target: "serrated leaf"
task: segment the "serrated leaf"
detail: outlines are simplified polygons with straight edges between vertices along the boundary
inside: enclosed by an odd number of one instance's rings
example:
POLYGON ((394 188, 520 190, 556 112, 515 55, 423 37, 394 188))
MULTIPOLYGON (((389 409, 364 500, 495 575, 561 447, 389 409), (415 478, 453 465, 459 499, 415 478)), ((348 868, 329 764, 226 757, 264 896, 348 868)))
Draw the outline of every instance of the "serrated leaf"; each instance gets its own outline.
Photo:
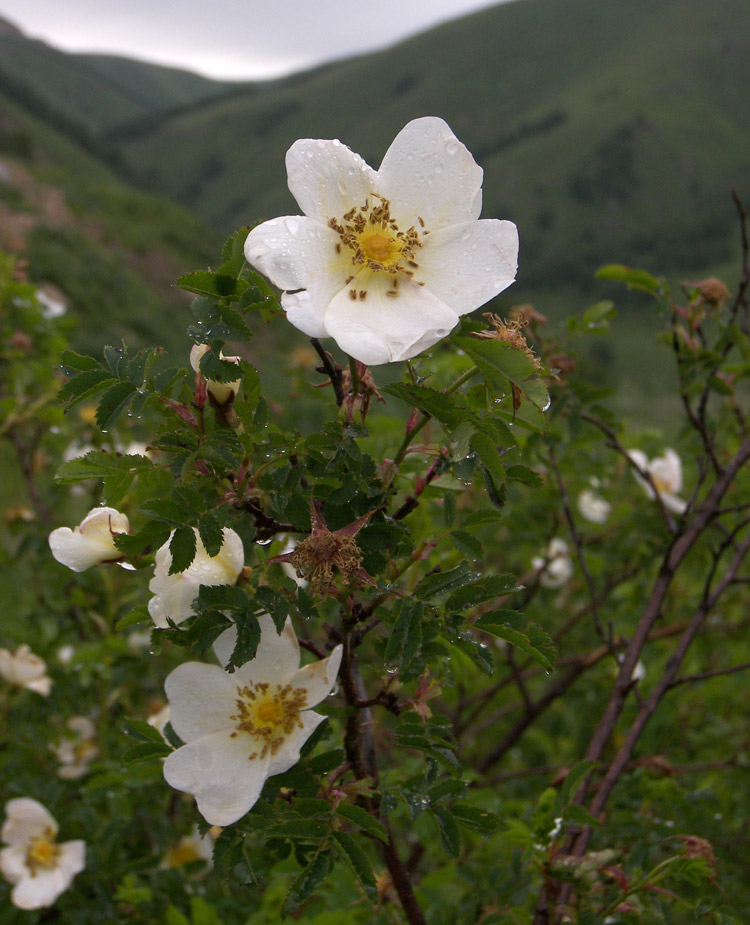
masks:
POLYGON ((100 365, 98 361, 92 357, 79 354, 71 350, 64 350, 61 356, 61 363, 64 371, 68 374, 71 372, 80 372, 99 369, 100 365))
POLYGON ((257 606, 271 616, 274 622, 276 628, 279 633, 283 630, 287 616, 290 616, 291 605, 289 599, 274 589, 266 586, 261 586, 256 590, 254 599, 257 606))
POLYGON ((540 475, 528 467, 521 465, 515 465, 507 468, 506 473, 508 480, 513 480, 518 481, 536 488, 543 488, 544 482, 540 475))
POLYGON ((104 430, 108 429, 117 419, 123 411, 133 396, 137 392, 137 388, 131 381, 121 381, 110 387, 101 398, 96 413, 97 424, 104 430))
POLYGON ((181 526, 175 529, 171 538, 169 548, 171 556, 171 562, 168 574, 173 575, 184 571, 191 565, 195 557, 197 545, 195 533, 192 527, 181 526))
POLYGON ((447 808, 439 806, 431 808, 430 813, 437 821, 443 846, 447 854, 451 857, 456 858, 460 855, 461 847, 461 834, 457 823, 447 808))
POLYGON ((58 393, 58 398, 62 401, 68 401, 71 407, 90 395, 94 394, 102 388, 107 383, 116 381, 112 375, 107 371, 97 367, 77 374, 61 387, 58 393))
POLYGON ((330 870, 331 865, 330 852, 322 851, 315 855, 309 864, 301 872, 293 882, 285 898, 281 912, 282 916, 287 916, 312 895, 315 890, 326 878, 330 870))
POLYGON ((154 743, 142 743, 134 746, 128 749, 123 753, 122 760, 123 764, 131 764, 140 761, 166 757, 171 753, 172 749, 162 740, 160 744, 154 743))
POLYGON ((547 398, 546 388, 540 379, 541 373, 534 360, 523 351, 506 342, 492 339, 462 338, 454 338, 455 345, 461 348, 475 363, 490 388, 499 396, 504 396, 508 391, 508 383, 513 384, 523 392, 540 410, 546 406, 547 398))
POLYGON ((336 810, 336 815, 354 824, 367 833, 385 843, 389 840, 386 828, 375 817, 362 807, 348 803, 341 803, 336 810))
POLYGON ((465 420, 464 412, 457 407, 455 399, 451 396, 424 386, 400 382, 396 382, 385 386, 382 390, 399 398, 438 420, 450 429, 457 427, 465 420))
POLYGON ((142 530, 133 535, 121 534, 114 537, 114 541, 117 548, 126 555, 140 555, 154 550, 162 546, 168 539, 170 532, 170 528, 158 523, 151 522, 146 524, 142 530))
POLYGON ((450 532, 450 539, 461 554, 474 559, 480 559, 484 553, 484 548, 480 540, 473 535, 461 529, 457 529, 450 532))
POLYGON ((186 291, 211 298, 219 298, 231 295, 236 291, 237 280, 231 276, 223 274, 219 274, 207 271, 197 271, 180 276, 175 283, 186 291))
POLYGON ((547 670, 553 670, 556 659, 556 650, 548 633, 524 614, 508 609, 502 609, 487 613, 480 617, 474 625, 478 629, 503 639, 519 648, 547 670))
POLYGON ((418 653, 422 643, 422 629, 421 624, 423 613, 423 605, 419 602, 408 599, 402 601, 399 614, 391 630, 386 647, 385 661, 389 669, 405 669, 418 653))
POLYGON ((463 610, 475 606, 480 603, 516 590, 517 583, 514 575, 495 575, 493 576, 485 576, 457 590, 451 594, 446 603, 446 610, 463 610))
POLYGON ((342 832, 333 832, 331 836, 336 845, 341 856, 354 874, 371 903, 377 903, 377 887, 371 864, 367 856, 352 837, 342 832))
POLYGON ((226 241, 222 248, 222 264, 218 271, 222 274, 238 277, 245 265, 244 244, 249 232, 249 228, 243 227, 234 232, 226 241))
POLYGON ((452 591, 467 584, 480 577, 465 561, 458 566, 445 572, 437 572, 426 577, 419 582, 416 589, 416 596, 424 601, 436 595, 452 591))
POLYGON ((453 816, 456 821, 468 828, 481 834, 488 834, 495 830, 499 825, 501 820, 499 816, 491 812, 469 804, 461 802, 457 802, 452 805, 451 810, 453 816))
POLYGON ((139 473, 153 468, 152 462, 146 457, 133 455, 121 456, 98 450, 92 450, 83 456, 77 457, 62 464, 55 475, 56 481, 65 484, 73 483, 82 479, 93 478, 105 479, 127 475, 134 477, 139 473))
POLYGON ((124 718, 122 725, 123 731, 128 735, 142 742, 154 744, 164 745, 164 741, 160 732, 154 727, 145 721, 133 718, 124 718))
POLYGON ((477 454, 483 465, 491 477, 496 487, 499 488, 505 480, 506 474, 497 446, 493 439, 483 432, 477 431, 472 436, 470 442, 471 447, 477 454))

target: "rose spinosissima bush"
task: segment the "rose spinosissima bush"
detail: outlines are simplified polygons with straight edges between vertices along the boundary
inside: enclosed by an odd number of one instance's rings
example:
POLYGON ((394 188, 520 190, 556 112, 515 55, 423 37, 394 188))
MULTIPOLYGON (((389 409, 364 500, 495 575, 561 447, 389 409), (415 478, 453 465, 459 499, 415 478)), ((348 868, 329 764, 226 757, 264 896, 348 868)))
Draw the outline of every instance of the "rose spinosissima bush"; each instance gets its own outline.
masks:
MULTIPOLYGON (((746 722, 748 491, 748 308, 742 287, 732 298, 710 280, 671 294, 663 280, 615 265, 600 272, 654 298, 678 372, 684 423, 668 439, 683 467, 681 486, 667 485, 652 461, 671 457, 660 434, 626 429, 573 361, 580 339, 606 329, 616 316, 610 303, 595 304, 554 334, 528 306, 486 323, 455 309, 455 333, 401 366, 371 370, 327 341, 280 355, 295 402, 279 410, 263 396, 263 367, 221 358, 224 346, 248 356, 252 327, 272 323, 283 341, 286 322, 270 286, 244 260, 246 229, 228 240, 218 270, 189 273, 179 283, 195 296, 184 360, 108 347, 102 361, 64 352, 66 419, 54 399, 65 319, 45 319, 32 289, 7 260, 0 277, 4 464, 23 484, 5 504, 3 580, 8 599, 0 627, 9 654, 23 643, 44 660, 53 686, 46 697, 0 678, 4 716, 0 770, 5 800, 33 799, 55 817, 60 844, 85 842, 85 866, 53 901, 59 921, 278 922, 288 915, 315 923, 602 921, 742 922, 747 833, 746 722), (120 559, 74 573, 51 557, 46 536, 64 524, 81 524, 99 503, 129 519, 114 519, 111 539, 120 559), (50 477, 70 442, 94 447, 50 477), (190 342, 205 345, 197 374, 187 366, 190 342), (195 765, 177 757, 209 738, 195 765), (229 780, 198 773, 218 759, 229 780), (87 755, 69 775, 77 741, 87 755), (165 723, 167 696, 173 702, 174 726, 165 723), (684 511, 666 500, 679 491, 684 511)), ((414 282, 430 247, 399 207, 394 193, 387 224, 374 229, 370 203, 349 219, 334 212, 327 243, 344 248, 360 291, 384 293, 379 273, 414 282)), ((324 334, 339 342, 329 254, 276 283, 308 293, 324 334)), ((430 145, 441 136, 475 188, 477 173, 447 128, 429 120, 430 145)), ((96 522, 95 544, 109 561, 113 550, 96 522)), ((7 921, 30 922, 33 915, 7 904, 7 921)), ((39 855, 52 864, 54 844, 39 855)))

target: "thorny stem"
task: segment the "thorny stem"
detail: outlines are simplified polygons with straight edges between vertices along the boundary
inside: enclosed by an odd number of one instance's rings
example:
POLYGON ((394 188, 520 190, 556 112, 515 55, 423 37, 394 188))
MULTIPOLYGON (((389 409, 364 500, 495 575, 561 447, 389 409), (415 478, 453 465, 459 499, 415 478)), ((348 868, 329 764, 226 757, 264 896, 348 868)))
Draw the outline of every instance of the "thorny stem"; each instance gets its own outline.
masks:
MULTIPOLYGON (((371 778, 375 785, 379 781, 375 741, 372 729, 372 716, 366 691, 356 660, 354 634, 344 623, 344 650, 340 674, 343 692, 348 705, 354 710, 347 721, 344 743, 348 761, 359 779, 371 778)), ((409 925, 424 925, 425 919, 414 893, 409 872, 398 854, 393 833, 388 821, 385 817, 382 821, 388 834, 388 843, 378 843, 409 925)), ((379 811, 379 798, 364 798, 368 811, 377 816, 379 811)))
POLYGON ((342 372, 340 367, 332 361, 331 357, 324 349, 317 338, 310 338, 310 342, 320 357, 322 365, 322 372, 328 375, 335 394, 335 398, 338 408, 344 403, 344 396, 342 382, 342 372))

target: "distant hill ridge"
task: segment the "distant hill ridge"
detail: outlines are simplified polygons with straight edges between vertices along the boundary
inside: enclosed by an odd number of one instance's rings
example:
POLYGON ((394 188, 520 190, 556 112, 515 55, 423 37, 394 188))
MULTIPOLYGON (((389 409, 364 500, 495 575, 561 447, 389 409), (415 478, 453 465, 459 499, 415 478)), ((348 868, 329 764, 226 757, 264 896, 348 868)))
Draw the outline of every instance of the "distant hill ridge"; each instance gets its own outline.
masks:
POLYGON ((115 150, 134 180, 178 200, 224 234, 235 227, 298 208, 285 187, 284 152, 297 137, 339 137, 376 167, 392 137, 407 120, 430 113, 444 117, 486 170, 484 215, 511 218, 521 233, 521 265, 513 299, 546 299, 553 311, 569 309, 591 290, 593 273, 602 262, 618 261, 685 276, 732 270, 739 246, 731 189, 750 201, 750 4, 738 0, 515 0, 440 26, 385 51, 356 57, 270 83, 220 82, 182 71, 108 56, 68 55, 14 34, 0 34, 1 69, 115 150))

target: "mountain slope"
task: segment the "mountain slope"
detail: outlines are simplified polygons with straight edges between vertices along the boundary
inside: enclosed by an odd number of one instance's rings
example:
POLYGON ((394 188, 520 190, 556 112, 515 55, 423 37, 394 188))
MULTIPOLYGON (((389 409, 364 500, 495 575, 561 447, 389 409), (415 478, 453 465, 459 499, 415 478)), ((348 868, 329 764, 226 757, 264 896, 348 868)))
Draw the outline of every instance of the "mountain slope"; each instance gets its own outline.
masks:
POLYGON ((195 106, 167 117, 142 132, 110 133, 137 176, 188 204, 222 231, 297 208, 285 188, 284 152, 297 137, 339 137, 376 166, 394 134, 408 119, 429 113, 445 117, 486 170, 484 215, 512 218, 522 231, 521 272, 515 294, 569 286, 580 292, 600 262, 620 260, 678 273, 696 273, 729 263, 738 249, 730 190, 750 191, 750 110, 746 88, 750 82, 750 9, 745 0, 662 0, 517 0, 440 27, 384 52, 336 64, 320 72, 195 106))
POLYGON ((62 52, 39 40, 30 39, 5 20, 0 19, 0 88, 24 104, 33 103, 95 135, 122 123, 226 93, 235 85, 229 82, 215 81, 184 71, 103 55, 70 54, 62 52))

